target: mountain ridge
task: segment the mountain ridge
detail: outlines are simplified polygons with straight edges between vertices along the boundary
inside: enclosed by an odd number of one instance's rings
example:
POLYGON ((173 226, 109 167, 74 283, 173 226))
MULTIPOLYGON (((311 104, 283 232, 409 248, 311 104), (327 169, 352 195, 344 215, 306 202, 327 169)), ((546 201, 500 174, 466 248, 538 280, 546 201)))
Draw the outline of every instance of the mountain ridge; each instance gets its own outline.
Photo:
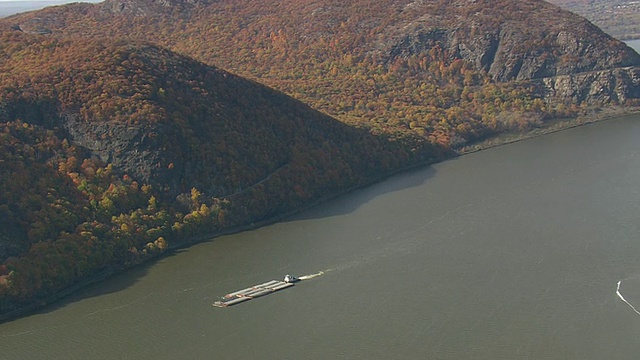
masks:
MULTIPOLYGON (((108 0, 93 7, 93 15, 97 20, 104 21, 98 14, 132 15, 136 18, 149 18, 154 22, 158 16, 168 15, 179 22, 181 27, 197 24, 215 13, 233 19, 252 31, 274 32, 291 29, 300 42, 329 35, 340 36, 343 28, 358 34, 366 31, 375 32, 376 42, 364 46, 368 55, 379 55, 383 62, 393 61, 395 51, 405 55, 412 55, 411 50, 422 52, 436 45, 449 50, 451 57, 467 60, 492 74, 497 81, 537 78, 536 71, 526 71, 521 74, 513 67, 491 69, 492 63, 503 56, 508 57, 495 64, 532 60, 525 57, 532 55, 536 58, 550 52, 543 47, 536 53, 522 52, 526 45, 517 47, 516 43, 528 42, 532 45, 543 44, 563 49, 571 55, 579 57, 592 57, 600 60, 561 68, 550 75, 568 75, 575 69, 601 70, 640 64, 640 58, 623 44, 607 35, 585 19, 544 1, 482 0, 475 1, 457 0, 453 2, 390 0, 374 3, 365 0, 347 4, 322 1, 299 2, 266 0, 250 2, 241 0, 212 2, 208 1, 184 1, 108 0), (549 24, 540 31, 535 28, 532 13, 544 17, 549 24), (361 19, 353 14, 358 10, 365 7, 371 12, 361 19), (575 37, 575 33, 588 33, 592 39, 586 40, 575 37), (483 34, 475 43, 467 36, 473 33, 483 34), (605 44, 612 47, 611 52, 600 50, 605 44), (501 44, 506 42, 508 48, 501 52, 501 44), (508 58, 509 54, 526 59, 508 58), (265 29, 262 23, 269 25, 271 30, 265 29), (193 13, 184 9, 198 9, 193 13), (233 11, 240 12, 234 18, 233 11), (590 56, 591 51, 600 51, 590 56)), ((189 37, 197 39, 197 34, 191 32, 189 37)), ((39 21, 47 22, 44 17, 39 17, 39 21)), ((64 32, 64 25, 56 29, 64 32)), ((78 31, 71 26, 71 33, 78 31)))
MULTIPOLYGON (((365 0, 346 3, 319 0, 304 2, 263 0, 259 1, 231 0, 211 2, 158 2, 141 0, 109 1, 89 7, 72 5, 64 12, 59 9, 14 19, 13 25, 28 24, 35 29, 45 29, 59 36, 104 37, 124 37, 149 41, 280 90, 346 123, 383 129, 390 127, 407 134, 408 123, 419 122, 423 131, 430 134, 435 126, 434 121, 405 120, 393 110, 382 117, 364 110, 350 98, 359 98, 367 105, 377 102, 379 85, 371 86, 371 81, 381 84, 385 92, 418 92, 424 82, 447 87, 449 73, 442 78, 440 69, 429 68, 429 64, 449 66, 460 59, 465 65, 463 71, 472 70, 477 74, 467 75, 467 83, 479 85, 483 82, 508 83, 512 81, 527 81, 597 70, 607 71, 640 64, 640 56, 624 44, 610 37, 584 19, 543 1, 491 0, 440 2, 434 1, 387 0, 376 2, 365 0), (112 11, 121 7, 119 3, 134 8, 143 7, 149 11, 112 11), (538 18, 549 19, 541 27, 538 18), (381 72, 389 76, 379 80, 381 72), (336 84, 350 84, 350 89, 336 84), (408 78, 413 84, 401 83, 408 78), (389 122, 400 122, 400 127, 389 122)), ((537 81, 539 91, 526 96, 541 97, 549 103, 604 103, 631 98, 636 95, 612 92, 607 96, 564 98, 552 95, 580 93, 587 84, 576 84, 574 89, 555 90, 543 87, 549 81, 537 81)), ((400 115, 417 112, 412 104, 424 101, 413 93, 408 103, 399 108, 400 115)), ((466 117, 475 118, 478 110, 469 110, 466 117)), ((611 83, 605 88, 626 89, 611 83)), ((459 136, 469 140, 474 137, 466 133, 459 136)), ((479 128, 476 132, 483 133, 487 130, 479 128)))
POLYGON ((144 262, 194 238, 275 218, 327 196, 365 183, 433 152, 413 154, 381 137, 347 126, 279 92, 146 42, 59 38, 13 31, 0 34, 0 164, 0 315, 41 301, 100 274, 144 262))
POLYGON ((97 275, 152 259, 174 246, 210 234, 269 220, 405 168, 450 157, 458 147, 508 131, 524 131, 544 125, 549 119, 574 116, 593 107, 638 103, 640 95, 639 55, 583 19, 540 1, 496 0, 455 1, 415 0, 300 1, 248 0, 191 1, 111 0, 98 4, 73 4, 0 19, 0 162, 0 239, 0 314, 34 304, 97 275), (550 21, 538 27, 541 17, 550 21))

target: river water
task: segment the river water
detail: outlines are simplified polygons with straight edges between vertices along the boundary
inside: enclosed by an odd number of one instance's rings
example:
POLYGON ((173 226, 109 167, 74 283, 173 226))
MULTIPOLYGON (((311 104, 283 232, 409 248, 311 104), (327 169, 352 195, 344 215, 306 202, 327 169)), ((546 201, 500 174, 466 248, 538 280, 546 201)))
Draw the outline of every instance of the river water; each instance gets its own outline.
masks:
POLYGON ((397 176, 323 204, 272 226, 218 238, 180 251, 153 264, 136 268, 87 288, 38 313, 0 325, 0 359, 493 359, 636 359, 640 351, 640 316, 631 306, 640 307, 640 116, 632 116, 577 128, 475 153, 397 176), (307 275, 323 271, 322 275, 298 283, 295 287, 227 308, 214 308, 210 304, 229 292, 290 274, 307 275))
POLYGON ((639 52, 640 50, 640 40, 628 40, 624 42, 626 43, 626 44, 637 52, 639 52))

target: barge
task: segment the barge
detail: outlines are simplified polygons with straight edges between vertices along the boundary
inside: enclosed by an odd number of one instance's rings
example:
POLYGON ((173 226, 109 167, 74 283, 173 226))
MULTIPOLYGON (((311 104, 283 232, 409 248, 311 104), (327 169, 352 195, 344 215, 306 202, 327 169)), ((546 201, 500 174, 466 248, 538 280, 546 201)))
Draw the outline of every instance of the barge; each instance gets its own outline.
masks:
POLYGON ((293 286, 295 282, 299 281, 299 279, 290 275, 286 275, 283 281, 273 280, 224 295, 221 300, 214 302, 212 305, 216 307, 227 307, 256 298, 293 286))

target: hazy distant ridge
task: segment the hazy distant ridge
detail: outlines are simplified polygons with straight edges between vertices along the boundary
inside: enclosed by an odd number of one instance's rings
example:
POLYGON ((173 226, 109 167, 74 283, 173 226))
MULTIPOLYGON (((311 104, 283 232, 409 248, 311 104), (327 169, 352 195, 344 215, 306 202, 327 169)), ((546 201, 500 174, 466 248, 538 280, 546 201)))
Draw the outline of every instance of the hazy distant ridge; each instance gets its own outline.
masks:
MULTIPOLYGON (((46 7, 64 4, 74 2, 78 2, 71 0, 49 0, 45 1, 0 1, 0 17, 5 17, 7 16, 24 12, 42 9, 46 7)), ((103 0, 85 0, 81 2, 97 3, 103 0)))

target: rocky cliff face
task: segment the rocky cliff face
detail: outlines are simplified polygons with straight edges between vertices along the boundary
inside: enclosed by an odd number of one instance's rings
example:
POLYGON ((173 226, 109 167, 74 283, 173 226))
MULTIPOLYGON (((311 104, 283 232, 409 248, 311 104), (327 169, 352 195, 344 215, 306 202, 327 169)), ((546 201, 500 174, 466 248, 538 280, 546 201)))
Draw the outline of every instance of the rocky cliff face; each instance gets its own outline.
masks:
POLYGON ((600 103, 623 102, 629 99, 636 99, 640 98, 640 68, 636 67, 629 67, 610 70, 605 70, 566 75, 544 78, 537 82, 544 97, 550 100, 566 100, 579 102, 600 103))
MULTIPOLYGON (((540 87, 540 93, 548 100, 569 101, 595 103, 622 102, 639 96, 638 67, 640 63, 640 56, 625 44, 611 37, 586 20, 543 1, 453 1, 448 9, 437 16, 423 16, 400 23, 390 29, 391 38, 378 45, 378 52, 388 63, 399 57, 407 57, 439 49, 444 50, 450 60, 461 59, 469 61, 492 76, 494 80, 501 82, 534 80, 540 87), (537 19, 544 19, 544 25, 537 23, 537 19)), ((429 2, 414 2, 414 10, 424 6, 429 2)))
POLYGON ((196 5, 206 3, 206 0, 122 0, 118 0, 116 1, 105 1, 100 6, 101 11, 105 13, 118 14, 127 14, 137 16, 150 16, 167 12, 173 12, 175 11, 184 13, 184 15, 188 14, 196 5))
POLYGON ((369 57, 389 67, 399 58, 417 57, 435 51, 442 51, 449 61, 460 59, 470 62, 499 82, 539 79, 640 65, 640 56, 623 43, 609 36, 585 19, 542 0, 392 0, 339 2, 324 0, 295 1, 265 0, 221 0, 108 0, 90 10, 78 7, 92 23, 98 21, 104 29, 88 28, 75 19, 67 19, 68 14, 55 11, 16 20, 21 29, 58 34, 95 36, 103 32, 110 36, 124 32, 158 43, 207 63, 264 81, 273 86, 279 82, 278 77, 299 71, 292 62, 311 58, 317 67, 330 66, 348 56, 358 60, 369 57))
POLYGON ((156 133, 162 126, 149 126, 124 124, 115 121, 95 122, 86 122, 75 114, 65 114, 61 120, 61 125, 67 132, 74 143, 88 149, 104 163, 110 163, 137 179, 146 183, 151 183, 153 179, 166 179, 168 174, 162 174, 164 169, 162 165, 170 163, 172 159, 165 159, 160 151, 162 144, 154 137, 150 137, 149 134, 156 133))
POLYGON ((586 20, 543 1, 456 1, 439 17, 423 16, 405 21, 390 27, 388 32, 395 35, 379 46, 381 55, 392 61, 397 57, 403 57, 428 52, 433 48, 444 49, 451 60, 462 59, 470 61, 478 68, 487 71, 496 81, 527 80, 640 65, 640 55, 621 42, 612 38, 586 20), (538 23, 536 19, 544 19, 544 25, 538 23))
POLYGON ((544 34, 534 33, 518 24, 504 24, 499 31, 483 38, 454 37, 452 47, 457 50, 463 58, 467 58, 488 71, 495 80, 502 81, 535 79, 609 69, 636 65, 640 65, 640 56, 625 45, 610 38, 589 23, 578 24, 589 29, 588 33, 593 35, 587 38, 582 38, 575 32, 570 32, 562 29, 544 34), (523 46, 529 42, 532 46, 523 46))
MULTIPOLYGON (((9 299, 0 288, 0 311, 46 296, 108 267, 135 263, 167 247, 167 242, 189 239, 231 227, 251 224, 278 216, 411 165, 442 158, 454 147, 504 131, 523 131, 549 117, 574 115, 554 102, 614 102, 640 98, 640 56, 582 19, 539 0, 204 0, 108 0, 98 5, 76 4, 0 20, 0 119, 3 141, 0 151, 0 256, 26 256, 12 261, 16 270, 9 299), (76 270, 62 265, 51 275, 51 263, 79 264, 76 270)), ((0 286, 9 274, 0 267, 0 286)))

